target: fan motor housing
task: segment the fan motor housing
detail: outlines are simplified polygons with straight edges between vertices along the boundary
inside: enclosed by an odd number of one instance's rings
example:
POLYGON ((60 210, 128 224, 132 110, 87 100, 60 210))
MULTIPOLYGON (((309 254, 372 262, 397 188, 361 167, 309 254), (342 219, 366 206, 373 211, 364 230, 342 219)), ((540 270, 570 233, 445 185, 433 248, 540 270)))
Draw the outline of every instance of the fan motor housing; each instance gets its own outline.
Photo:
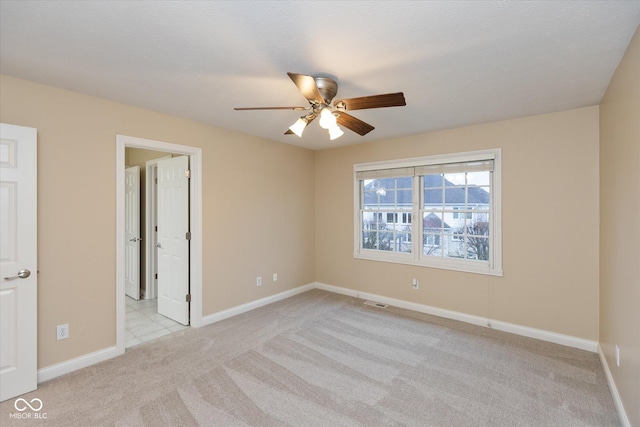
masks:
POLYGON ((337 93, 338 87, 336 81, 327 77, 314 77, 317 87, 324 99, 326 104, 328 105, 337 93))

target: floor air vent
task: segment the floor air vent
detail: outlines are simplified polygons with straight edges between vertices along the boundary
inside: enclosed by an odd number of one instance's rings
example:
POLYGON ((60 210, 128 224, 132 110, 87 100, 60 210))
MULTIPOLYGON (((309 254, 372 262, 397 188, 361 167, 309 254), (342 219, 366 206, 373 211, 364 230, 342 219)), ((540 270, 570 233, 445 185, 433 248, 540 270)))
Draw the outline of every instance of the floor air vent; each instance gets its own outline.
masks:
POLYGON ((365 301, 364 304, 367 305, 376 307, 381 308, 387 308, 387 304, 384 304, 371 301, 365 301))

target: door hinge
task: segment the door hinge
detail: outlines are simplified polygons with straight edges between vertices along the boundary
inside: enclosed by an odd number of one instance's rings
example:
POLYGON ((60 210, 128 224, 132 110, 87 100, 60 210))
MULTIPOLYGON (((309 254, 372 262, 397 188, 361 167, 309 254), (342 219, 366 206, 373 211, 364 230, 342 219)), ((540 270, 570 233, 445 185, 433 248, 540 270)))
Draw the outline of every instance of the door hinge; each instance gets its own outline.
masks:
POLYGON ((155 178, 155 184, 159 183, 158 182, 158 178, 155 178))
POLYGON ((156 233, 158 231, 158 227, 156 224, 155 229, 156 233))
POLYGON ((188 294, 186 296, 186 302, 191 302, 191 296, 192 295, 188 294))
POLYGON ((191 172, 190 170, 186 170, 185 173, 185 177, 187 178, 191 178, 191 172))
POLYGON ((191 232, 186 232, 186 240, 191 240, 191 232))
POLYGON ((155 278, 157 281, 158 277, 158 273, 155 274, 155 278))

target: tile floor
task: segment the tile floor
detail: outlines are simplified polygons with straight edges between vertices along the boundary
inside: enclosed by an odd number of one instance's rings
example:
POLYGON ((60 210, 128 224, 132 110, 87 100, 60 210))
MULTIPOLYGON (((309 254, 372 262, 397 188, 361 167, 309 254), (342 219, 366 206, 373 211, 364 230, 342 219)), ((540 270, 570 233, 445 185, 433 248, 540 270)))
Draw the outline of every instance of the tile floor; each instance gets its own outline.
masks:
POLYGON ((189 327, 180 324, 172 320, 157 313, 157 299, 148 300, 142 299, 137 301, 127 296, 126 299, 126 312, 125 327, 126 331, 125 338, 125 347, 128 348, 160 337, 175 332, 182 330, 189 327))

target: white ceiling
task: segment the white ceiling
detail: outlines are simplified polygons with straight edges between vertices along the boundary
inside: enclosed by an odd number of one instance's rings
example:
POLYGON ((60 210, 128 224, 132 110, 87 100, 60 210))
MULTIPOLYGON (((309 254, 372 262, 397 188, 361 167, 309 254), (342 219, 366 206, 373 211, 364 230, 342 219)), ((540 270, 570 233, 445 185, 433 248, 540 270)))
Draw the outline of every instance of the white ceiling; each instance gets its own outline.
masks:
POLYGON ((640 0, 609 1, 190 1, 0 1, 0 73, 188 118, 253 135, 315 149, 345 145, 598 104, 640 20, 640 0), (282 135, 302 113, 295 111, 234 111, 232 107, 309 105, 285 73, 332 75, 340 84, 336 99, 403 91, 408 106, 351 112, 354 116, 377 127, 364 138, 346 129, 344 137, 330 142, 327 133, 312 122, 301 138, 282 135))

